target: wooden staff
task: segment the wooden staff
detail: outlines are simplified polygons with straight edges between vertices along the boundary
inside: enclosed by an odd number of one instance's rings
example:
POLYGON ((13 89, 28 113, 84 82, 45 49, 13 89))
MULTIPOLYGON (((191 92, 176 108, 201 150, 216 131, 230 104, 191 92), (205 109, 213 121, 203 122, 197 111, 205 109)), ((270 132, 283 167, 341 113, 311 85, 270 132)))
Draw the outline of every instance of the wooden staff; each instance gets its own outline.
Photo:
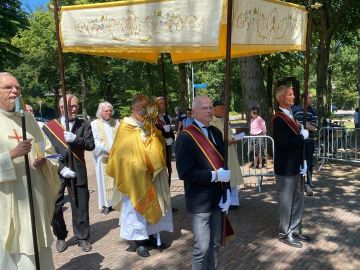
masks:
MULTIPOLYGON (((230 102, 229 98, 231 89, 230 90, 231 57, 231 44, 232 26, 233 0, 228 0, 227 5, 227 24, 226 47, 226 56, 225 77, 225 81, 224 102, 225 106, 224 125, 224 169, 227 170, 228 168, 228 144, 229 122, 229 112, 230 102)), ((226 229, 227 219, 227 214, 223 211, 222 234, 222 238, 221 242, 222 246, 225 246, 226 229)), ((223 202, 226 202, 227 198, 227 184, 222 183, 223 191, 223 202)))
MULTIPOLYGON (((53 0, 54 8, 54 13, 56 32, 57 46, 59 57, 59 69, 61 85, 62 94, 64 103, 63 101, 66 131, 70 131, 69 125, 68 106, 66 96, 65 82, 64 67, 64 56, 63 56, 61 43, 60 36, 59 22, 58 11, 59 11, 58 7, 57 0, 53 0)), ((68 186, 68 188, 71 199, 76 203, 75 184, 75 179, 71 177, 71 183, 70 190, 68 186)), ((68 145, 68 150, 70 151, 67 151, 68 155, 69 166, 72 171, 74 171, 73 161, 73 157, 70 145, 68 145)))
MULTIPOLYGON (((24 154, 25 164, 25 168, 27 180, 27 186, 28 198, 30 214, 31 221, 31 225, 33 240, 34 253, 35 257, 35 261, 36 269, 40 270, 39 252, 38 247, 36 228, 35 220, 34 207, 31 178, 28 154, 24 154)), ((24 110, 20 110, 21 121, 22 131, 22 136, 23 140, 27 139, 26 133, 26 129, 25 116, 24 110)))
MULTIPOLYGON (((307 21, 307 28, 306 43, 305 60, 304 81, 304 90, 303 97, 304 95, 303 124, 303 125, 306 130, 306 126, 307 100, 309 86, 310 68, 311 53, 310 55, 311 43, 311 32, 312 10, 312 0, 308 0, 308 4, 307 8, 308 12, 307 21)), ((305 186, 305 178, 307 174, 306 172, 306 174, 301 176, 301 191, 304 192, 305 186)), ((306 150, 306 144, 304 141, 303 152, 303 165, 306 160, 306 154, 305 156, 306 150)))

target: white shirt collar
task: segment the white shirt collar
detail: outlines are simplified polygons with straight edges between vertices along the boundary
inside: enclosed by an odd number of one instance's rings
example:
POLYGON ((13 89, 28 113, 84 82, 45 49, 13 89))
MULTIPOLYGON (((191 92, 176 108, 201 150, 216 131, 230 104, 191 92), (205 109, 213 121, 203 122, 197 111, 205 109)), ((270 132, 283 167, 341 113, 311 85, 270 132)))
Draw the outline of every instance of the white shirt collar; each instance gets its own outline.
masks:
POLYGON ((293 119, 293 116, 291 110, 286 109, 281 107, 278 108, 284 112, 282 113, 284 113, 289 117, 293 119))

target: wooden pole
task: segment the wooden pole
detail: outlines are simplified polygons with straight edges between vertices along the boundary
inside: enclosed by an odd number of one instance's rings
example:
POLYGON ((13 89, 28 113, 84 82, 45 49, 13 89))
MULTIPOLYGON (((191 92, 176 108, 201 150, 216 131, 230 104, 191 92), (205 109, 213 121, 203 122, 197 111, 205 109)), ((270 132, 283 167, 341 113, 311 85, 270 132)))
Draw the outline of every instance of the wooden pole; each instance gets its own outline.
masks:
MULTIPOLYGON (((311 32, 312 10, 312 0, 308 0, 308 4, 307 8, 308 12, 307 21, 307 27, 306 44, 305 59, 304 80, 304 91, 303 95, 304 99, 304 107, 303 112, 304 110, 303 119, 303 125, 306 130, 306 121, 307 103, 307 99, 309 88, 310 67, 311 57, 311 52, 310 54, 311 46, 311 32)), ((306 174, 301 176, 301 191, 304 192, 305 186, 305 180, 307 173, 304 173, 306 174)), ((306 154, 305 156, 306 150, 305 151, 306 146, 306 142, 304 142, 303 151, 303 159, 305 162, 306 158, 306 154)))
MULTIPOLYGON (((54 8, 54 13, 56 32, 57 46, 59 58, 59 68, 61 87, 65 117, 65 121, 66 131, 70 131, 69 125, 68 106, 68 102, 66 96, 64 68, 64 55, 63 57, 61 42, 60 37, 59 18, 58 14, 59 10, 57 2, 57 0, 53 0, 54 8)), ((69 191, 71 199, 75 201, 76 203, 75 190, 75 182, 74 178, 71 178, 71 184, 70 191, 69 191)), ((69 166, 71 170, 74 170, 73 165, 73 156, 69 144, 68 147, 71 151, 67 151, 68 153, 69 166)))
MULTIPOLYGON (((225 77, 225 81, 224 102, 225 106, 224 125, 224 169, 227 170, 228 168, 228 144, 229 122, 229 116, 230 100, 229 100, 231 88, 230 87, 231 65, 231 44, 232 26, 233 0, 228 0, 227 5, 227 25, 226 48, 226 56, 225 77)), ((224 211, 223 215, 222 234, 222 246, 225 246, 226 226, 226 214, 224 211)), ((223 184, 223 202, 227 201, 227 185, 223 184)))
MULTIPOLYGON (((29 162, 28 154, 24 154, 25 164, 25 168, 27 180, 27 184, 28 198, 30 214, 31 221, 31 225, 33 240, 34 253, 35 257, 35 261, 36 269, 40 270, 39 252, 38 247, 36 228, 34 209, 33 195, 32 191, 32 187, 29 162)), ((20 113, 21 117, 22 129, 22 134, 23 140, 27 140, 26 134, 26 130, 25 115, 24 110, 21 110, 20 113)))

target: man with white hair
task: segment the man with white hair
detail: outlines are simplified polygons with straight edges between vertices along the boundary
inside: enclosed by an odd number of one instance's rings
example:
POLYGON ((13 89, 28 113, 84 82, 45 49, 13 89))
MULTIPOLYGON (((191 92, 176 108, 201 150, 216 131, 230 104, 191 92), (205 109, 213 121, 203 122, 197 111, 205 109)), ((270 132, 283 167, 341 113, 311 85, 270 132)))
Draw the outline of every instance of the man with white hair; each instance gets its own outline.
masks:
POLYGON ((90 122, 77 118, 78 106, 78 100, 76 96, 72 95, 67 95, 64 103, 64 97, 59 100, 59 107, 61 114, 61 118, 52 120, 43 126, 43 130, 53 145, 57 153, 61 155, 59 159, 59 174, 61 182, 61 187, 56 201, 54 217, 52 221, 53 231, 57 238, 56 246, 57 252, 62 252, 67 248, 67 244, 65 240, 68 234, 63 214, 64 196, 66 186, 70 194, 72 194, 71 203, 73 228, 75 239, 84 252, 89 252, 93 248, 89 241, 90 235, 89 208, 89 196, 87 172, 84 154, 85 151, 91 151, 95 148, 95 144, 91 128, 90 122), (65 131, 65 101, 67 105, 69 120, 69 131, 65 131), (68 151, 72 151, 73 160, 73 164, 70 164, 68 151), (71 181, 75 182, 73 191, 71 181))
POLYGON ((95 166, 98 194, 98 199, 99 209, 102 209, 102 213, 106 215, 114 209, 112 209, 113 203, 112 201, 114 184, 114 179, 106 174, 106 167, 108 162, 109 154, 111 148, 119 125, 119 121, 112 118, 114 113, 112 104, 108 102, 102 102, 98 105, 98 109, 96 115, 97 119, 91 122, 91 126, 95 142, 95 148, 92 153, 95 166))
POLYGON ((60 182, 57 175, 57 164, 45 158, 44 154, 54 154, 55 152, 50 143, 41 131, 34 118, 30 113, 25 112, 25 119, 27 131, 27 140, 22 139, 22 119, 19 113, 15 111, 15 99, 20 96, 21 89, 18 81, 10 73, 0 72, 0 123, 1 127, 0 138, 0 203, 1 207, 0 230, 0 269, 12 270, 21 269, 32 270, 36 269, 30 213, 30 208, 34 209, 40 264, 40 269, 54 269, 51 247, 53 240, 50 223, 54 210, 54 205, 57 193, 60 187, 60 182), (29 205, 24 155, 28 155, 33 193, 33 205, 29 205), (41 145, 45 153, 36 150, 41 145))
POLYGON ((302 235, 302 220, 304 208, 304 195, 301 191, 301 182, 300 175, 307 173, 306 163, 303 163, 304 159, 303 152, 304 141, 309 137, 309 132, 303 126, 299 127, 294 118, 291 111, 291 106, 293 106, 295 97, 292 88, 285 85, 281 85, 276 90, 276 98, 280 106, 272 119, 273 133, 275 153, 274 154, 274 169, 278 193, 279 223, 278 240, 290 246, 298 248, 302 247, 302 241, 310 241, 309 237, 302 235))

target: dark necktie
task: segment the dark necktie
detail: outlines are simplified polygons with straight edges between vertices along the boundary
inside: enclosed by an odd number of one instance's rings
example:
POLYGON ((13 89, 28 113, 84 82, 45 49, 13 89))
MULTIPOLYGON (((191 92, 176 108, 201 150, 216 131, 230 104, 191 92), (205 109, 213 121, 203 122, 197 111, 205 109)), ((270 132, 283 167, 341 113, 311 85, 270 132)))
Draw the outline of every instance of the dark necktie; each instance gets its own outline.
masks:
POLYGON ((210 127, 207 127, 203 126, 202 128, 207 130, 208 134, 208 138, 213 145, 216 146, 216 144, 213 137, 211 132, 209 128, 210 127))

